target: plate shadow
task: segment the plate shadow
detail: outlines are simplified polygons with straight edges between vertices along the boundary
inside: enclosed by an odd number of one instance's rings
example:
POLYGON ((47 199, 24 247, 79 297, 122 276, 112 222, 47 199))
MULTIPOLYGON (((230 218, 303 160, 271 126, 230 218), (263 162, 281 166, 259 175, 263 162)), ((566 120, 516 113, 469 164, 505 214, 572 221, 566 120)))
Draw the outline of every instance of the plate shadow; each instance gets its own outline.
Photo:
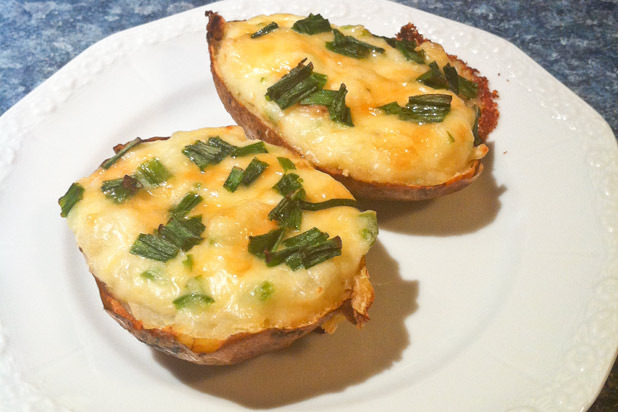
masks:
POLYGON ((360 202, 363 209, 371 209, 377 212, 380 229, 406 234, 432 236, 448 236, 465 234, 474 232, 490 224, 497 216, 501 207, 500 196, 508 189, 503 185, 498 185, 492 173, 495 156, 493 143, 488 143, 490 150, 483 162, 484 170, 477 180, 464 189, 452 194, 431 200, 415 202, 376 201, 364 200, 360 202))
POLYGON ((339 392, 350 386, 360 383, 389 368, 400 359, 405 348, 409 346, 410 340, 405 324, 405 319, 417 310, 418 281, 408 281, 401 278, 398 264, 378 240, 367 257, 369 270, 375 290, 375 301, 370 310, 371 321, 360 331, 348 324, 341 324, 333 335, 314 333, 296 342, 288 348, 236 365, 223 367, 195 365, 163 354, 153 349, 153 358, 166 368, 180 381, 203 393, 227 399, 249 408, 264 409, 283 406, 328 393, 339 392))

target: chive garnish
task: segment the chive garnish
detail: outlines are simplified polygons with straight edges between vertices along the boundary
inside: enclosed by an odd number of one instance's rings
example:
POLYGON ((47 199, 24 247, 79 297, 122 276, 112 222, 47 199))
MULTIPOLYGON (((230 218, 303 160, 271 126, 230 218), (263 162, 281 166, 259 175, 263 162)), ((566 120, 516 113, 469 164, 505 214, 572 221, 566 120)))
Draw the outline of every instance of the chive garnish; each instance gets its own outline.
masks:
POLYGON ((205 229, 205 227, 201 221, 201 214, 188 219, 171 218, 169 222, 165 225, 160 225, 158 229, 158 233, 161 238, 168 241, 184 251, 188 251, 194 246, 200 243, 204 239, 200 236, 205 229))
POLYGON ((459 75, 459 94, 465 98, 476 98, 478 93, 478 84, 463 77, 459 75))
POLYGON ((319 14, 316 15, 310 14, 307 18, 296 21, 293 25, 291 29, 299 33, 311 35, 324 32, 327 32, 331 30, 331 27, 328 19, 325 19, 319 14))
POLYGON ((176 257, 179 251, 179 248, 171 242, 156 235, 148 234, 140 234, 130 249, 130 253, 138 256, 159 261, 166 261, 176 257))
POLYGON ((57 200, 61 208, 61 217, 66 217, 70 211, 75 205, 78 202, 82 199, 85 190, 83 186, 78 183, 73 183, 62 197, 57 200))
POLYGON ((474 140, 473 145, 476 146, 480 145, 483 142, 478 133, 479 121, 481 115, 481 111, 479 107, 475 104, 473 107, 475 111, 475 119, 472 131, 473 131, 474 140))
POLYGON ((448 83, 448 89, 454 93, 459 95, 459 77, 457 72, 455 68, 450 65, 450 63, 446 63, 448 64, 443 67, 444 74, 446 79, 448 83))
POLYGON ((262 258, 265 256, 265 252, 269 252, 277 248, 283 237, 285 233, 285 229, 280 228, 269 231, 269 232, 265 234, 257 236, 250 236, 249 239, 248 249, 250 253, 254 255, 262 258))
POLYGON ((283 243, 286 248, 274 251, 276 248, 265 250, 264 255, 266 264, 270 267, 278 265, 284 262, 288 263, 288 259, 292 259, 292 267, 297 265, 294 262, 295 258, 290 256, 296 255, 300 252, 309 247, 323 242, 328 239, 328 233, 323 232, 314 227, 308 231, 296 236, 286 239, 283 243))
POLYGON ((455 68, 448 63, 443 68, 444 74, 447 81, 449 85, 448 89, 461 96, 468 99, 477 97, 478 85, 474 82, 466 79, 458 74, 455 68))
POLYGON ((287 158, 283 157, 277 157, 277 159, 282 168, 283 168, 284 172, 288 172, 286 171, 291 170, 297 169, 296 168, 293 162, 287 158))
POLYGON ((154 269, 148 269, 140 274, 141 277, 148 280, 153 281, 161 279, 161 277, 158 270, 154 269))
POLYGON ((322 202, 312 203, 300 199, 298 203, 301 210, 313 211, 317 211, 335 207, 340 207, 344 206, 358 208, 358 202, 353 199, 335 198, 337 199, 330 199, 322 202))
POLYGON ((191 254, 187 254, 185 260, 182 261, 182 263, 188 270, 192 270, 193 268, 194 262, 193 255, 191 254))
POLYGON ((258 38, 262 36, 271 32, 279 27, 277 23, 273 21, 254 33, 250 36, 253 39, 258 38))
POLYGON ((416 42, 407 40, 395 40, 395 48, 400 51, 405 58, 410 61, 417 62, 415 63, 423 64, 425 60, 425 54, 423 50, 416 51, 415 49, 417 46, 416 42))
POLYGON ((223 187, 227 190, 231 192, 235 192, 238 187, 241 183, 243 175, 244 170, 240 167, 234 166, 231 170, 229 175, 225 182, 224 181, 223 187))
POLYGON ((365 227, 361 231, 361 235, 363 239, 369 243, 369 246, 372 246, 375 242, 377 238, 379 231, 377 219, 376 212, 369 210, 363 212, 359 214, 359 218, 365 221, 365 227))
POLYGON ((183 198, 176 206, 170 209, 170 214, 175 217, 180 218, 185 216, 196 206, 204 199, 200 195, 194 192, 188 192, 183 198))
POLYGON ((452 100, 452 96, 444 94, 428 94, 424 95, 411 96, 408 103, 405 107, 401 107, 395 102, 390 103, 379 108, 383 110, 388 114, 396 114, 401 120, 413 122, 420 124, 429 123, 435 123, 442 122, 446 116, 450 111, 450 104, 452 100))
POLYGON ((139 189, 143 187, 143 186, 138 180, 131 176, 125 175, 124 177, 103 182, 101 188, 106 197, 112 200, 116 203, 121 203, 136 194, 139 189))
POLYGON ((241 182, 244 186, 248 186, 252 184, 264 171, 269 165, 269 164, 258 159, 254 157, 247 167, 243 173, 241 182))
POLYGON ((183 147, 182 153, 186 156, 203 171, 208 165, 217 164, 227 156, 228 152, 224 147, 206 143, 198 140, 194 144, 183 147))
POLYGON ((385 49, 358 40, 352 36, 347 36, 343 34, 337 29, 333 29, 334 40, 325 44, 327 49, 336 53, 355 58, 360 59, 367 57, 371 53, 384 53, 385 49))
POLYGON ((445 89, 449 88, 449 83, 446 78, 442 73, 439 68, 435 61, 429 64, 429 70, 417 78, 417 82, 418 81, 422 83, 435 89, 445 89))
POLYGON ((289 238, 284 241, 283 245, 287 247, 301 247, 322 242, 328 239, 329 236, 328 233, 320 231, 318 228, 314 227, 314 228, 295 236, 289 238))
POLYGON ((141 164, 138 168, 134 176, 144 187, 152 187, 160 185, 168 180, 172 175, 164 165, 160 161, 158 158, 154 158, 141 164))
POLYGON ((282 176, 281 179, 272 187, 279 193, 284 196, 297 190, 302 188, 302 179, 295 173, 290 173, 282 176))
POLYGON ((223 140, 218 136, 214 136, 209 138, 207 144, 214 147, 220 148, 222 152, 221 155, 222 159, 228 155, 233 152, 237 147, 223 140))
POLYGON ((347 91, 345 84, 342 83, 338 91, 330 90, 320 90, 307 97, 300 101, 300 104, 305 105, 322 105, 327 107, 329 111, 329 115, 332 120, 348 126, 353 126, 350 109, 349 107, 345 105, 345 98, 347 91))
POLYGON ((300 229, 302 218, 302 212, 297 201, 305 197, 305 190, 301 188, 294 192, 286 195, 282 199, 268 214, 269 219, 277 222, 280 227, 289 228, 300 229))
POLYGON ((341 249, 342 245, 340 236, 329 239, 324 239, 324 233, 320 231, 320 237, 313 242, 291 247, 274 252, 266 254, 266 262, 269 267, 275 266, 284 262, 292 269, 296 270, 302 267, 307 269, 331 258, 341 255, 341 249))
POLYGON ((326 83, 326 76, 318 73, 313 73, 313 65, 311 62, 304 66, 305 58, 300 63, 287 74, 282 77, 279 81, 267 89, 266 98, 274 102, 283 110, 300 101, 304 98, 321 89, 326 83))
POLYGON ((198 305, 202 306, 206 306, 214 302, 214 299, 207 295, 206 294, 194 292, 180 297, 174 300, 173 303, 177 309, 181 309, 190 306, 198 305))
POLYGON ((274 292, 274 288, 272 284, 268 281, 264 281, 259 285, 254 288, 251 292, 251 296, 256 296, 260 301, 264 301, 268 299, 273 293, 274 292))
POLYGON ((131 149, 136 146, 142 142, 141 138, 138 137, 128 143, 112 157, 104 161, 100 166, 104 169, 108 169, 122 157, 126 153, 131 149))
POLYGON ((232 157, 240 157, 252 154, 268 153, 264 141, 260 141, 246 146, 242 146, 238 147, 234 146, 234 150, 230 153, 232 157))

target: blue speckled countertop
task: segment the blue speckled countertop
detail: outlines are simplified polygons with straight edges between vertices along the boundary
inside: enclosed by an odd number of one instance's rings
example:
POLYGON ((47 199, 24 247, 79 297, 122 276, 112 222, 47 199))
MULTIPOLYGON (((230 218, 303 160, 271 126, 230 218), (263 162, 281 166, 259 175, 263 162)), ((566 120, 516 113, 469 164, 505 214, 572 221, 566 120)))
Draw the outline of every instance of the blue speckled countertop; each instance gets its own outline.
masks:
MULTIPOLYGON (((484 2, 469 0, 396 0, 400 3, 486 30, 515 44, 600 113, 610 125, 614 132, 618 131, 618 23, 618 0, 560 0, 549 2, 545 0, 496 0, 484 2)), ((0 115, 87 47, 112 33, 202 5, 212 1, 188 0, 171 3, 163 0, 37 1, 0 0, 0 115)), ((602 392, 590 412, 618 411, 618 368, 615 364, 612 373, 602 392)))

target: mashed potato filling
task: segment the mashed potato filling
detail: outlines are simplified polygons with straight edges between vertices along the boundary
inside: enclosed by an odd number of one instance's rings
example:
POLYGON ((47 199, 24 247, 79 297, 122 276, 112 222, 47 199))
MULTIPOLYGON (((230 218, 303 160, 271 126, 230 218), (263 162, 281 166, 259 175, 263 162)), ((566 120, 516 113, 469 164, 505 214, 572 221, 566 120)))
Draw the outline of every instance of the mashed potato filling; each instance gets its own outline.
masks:
POLYGON ((217 55, 218 71, 233 95, 251 111, 286 139, 288 144, 316 165, 327 170, 338 171, 357 180, 368 182, 430 186, 446 182, 469 169, 471 164, 485 155, 488 149, 484 144, 474 146, 475 99, 466 100, 446 89, 436 90, 415 80, 429 70, 428 63, 436 61, 440 68, 451 61, 441 46, 427 41, 416 48, 426 53, 425 65, 407 60, 400 51, 392 47, 382 38, 374 36, 361 26, 336 27, 345 35, 384 49, 384 53, 374 53, 361 59, 346 56, 327 49, 324 45, 334 39, 331 31, 312 35, 302 34, 291 29, 292 25, 302 17, 284 14, 254 17, 250 20, 228 22, 217 55), (314 65, 314 71, 328 76, 325 89, 337 90, 343 82, 347 89, 346 104, 350 109, 354 127, 349 127, 332 121, 324 106, 305 106, 296 104, 282 111, 276 103, 265 99, 266 90, 304 59, 314 65), (397 116, 385 114, 379 107, 392 102, 404 107, 410 96, 436 93, 452 95, 451 110, 442 122, 421 124, 400 120, 397 116), (274 20, 279 28, 263 36, 251 39, 251 35, 274 20))

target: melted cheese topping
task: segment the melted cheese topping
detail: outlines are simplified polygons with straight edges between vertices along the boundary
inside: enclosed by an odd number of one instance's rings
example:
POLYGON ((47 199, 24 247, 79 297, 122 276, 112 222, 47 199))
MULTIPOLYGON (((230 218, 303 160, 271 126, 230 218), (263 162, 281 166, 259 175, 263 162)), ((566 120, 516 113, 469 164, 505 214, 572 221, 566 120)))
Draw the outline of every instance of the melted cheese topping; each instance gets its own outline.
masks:
POLYGON ((175 133, 169 140, 143 143, 132 149, 108 170, 98 169, 90 176, 77 181, 85 188, 84 197, 71 210, 67 219, 93 273, 106 284, 115 297, 128 303, 133 314, 147 328, 171 327, 175 333, 198 338, 222 340, 236 333, 259 331, 268 327, 291 328, 312 323, 348 298, 362 258, 368 250, 372 239, 367 239, 366 231, 372 220, 355 208, 337 207, 315 212, 304 212, 300 233, 314 227, 342 239, 342 255, 309 268, 293 271, 284 264, 268 269, 264 261, 248 253, 248 236, 264 234, 277 226, 266 217, 282 197, 272 188, 284 173, 276 157, 287 157, 296 164, 295 172, 302 178, 308 201, 315 202, 333 198, 351 198, 350 192, 329 176, 313 169, 310 164, 284 149, 267 145, 269 153, 234 158, 228 157, 217 165, 210 165, 203 172, 181 152, 186 145, 215 136, 237 146, 249 144, 239 126, 175 133), (204 198, 188 216, 202 215, 202 222, 206 227, 200 244, 165 263, 130 254, 129 250, 140 233, 150 233, 169 219, 169 208, 178 204, 190 190, 199 194, 204 198), (120 204, 113 203, 101 191, 102 182, 132 174, 141 163, 155 157, 173 174, 164 185, 147 190, 141 189, 135 196, 120 204), (268 167, 260 177, 248 187, 241 186, 232 194, 222 187, 233 166, 245 168, 254 157, 268 163, 268 167), (213 298, 215 302, 205 307, 177 309, 172 302, 177 298, 192 292, 202 292, 213 298), (269 299, 261 300, 255 291, 265 280, 271 283, 273 291, 269 299), (194 262, 191 268, 183 264, 188 254, 192 254, 194 262), (141 275, 145 270, 155 274, 156 279, 148 279, 141 275))
MULTIPOLYGON (((371 182, 429 186, 443 183, 467 170, 473 161, 484 156, 487 151, 486 145, 473 146, 474 137, 472 131, 475 119, 473 105, 476 101, 466 102, 448 90, 435 90, 416 81, 417 77, 429 70, 429 66, 407 61, 399 51, 389 46, 385 40, 373 36, 361 26, 338 28, 345 34, 385 49, 384 53, 360 59, 345 56, 328 50, 324 43, 334 40, 332 32, 307 35, 290 30, 293 23, 302 17, 281 14, 268 16, 259 16, 246 21, 228 22, 217 55, 217 70, 234 96, 272 128, 285 137, 288 144, 315 164, 329 170, 340 171, 358 180, 371 182), (314 65, 314 71, 327 75, 329 79, 324 89, 337 90, 342 82, 348 89, 346 103, 350 108, 354 127, 346 127, 331 121, 325 108, 318 106, 301 106, 297 104, 283 111, 274 103, 265 99, 267 88, 275 83, 305 58, 314 65), (452 95, 451 111, 443 122, 422 125, 400 120, 394 115, 388 115, 376 108, 394 101, 404 107, 411 95, 439 93, 452 95), (258 38, 251 39, 250 35, 274 20, 280 28, 258 38)), ((425 51, 427 63, 436 61, 441 68, 450 60, 440 45, 426 41, 416 49, 425 51)))

